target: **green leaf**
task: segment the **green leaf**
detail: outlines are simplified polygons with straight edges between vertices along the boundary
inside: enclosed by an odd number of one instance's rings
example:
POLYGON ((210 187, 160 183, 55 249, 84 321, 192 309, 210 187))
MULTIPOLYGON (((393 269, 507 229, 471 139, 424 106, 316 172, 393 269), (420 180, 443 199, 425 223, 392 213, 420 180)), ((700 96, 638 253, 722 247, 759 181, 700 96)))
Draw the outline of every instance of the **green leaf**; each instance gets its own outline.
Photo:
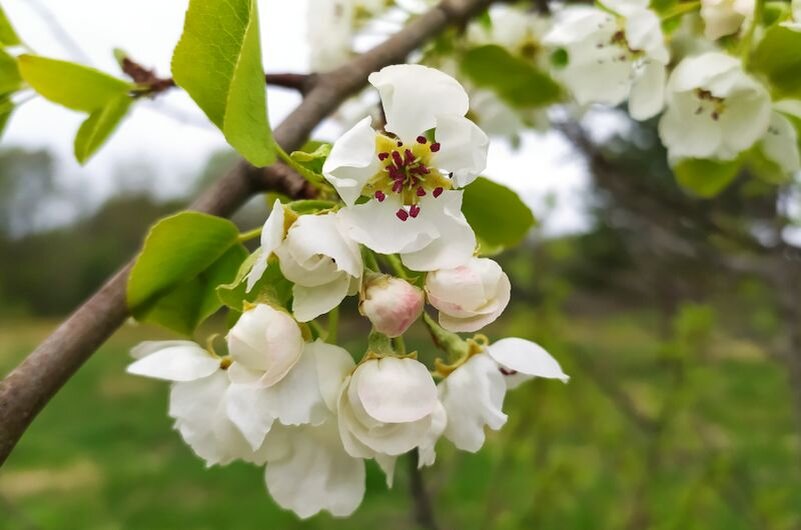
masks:
POLYGON ((255 0, 190 0, 182 36, 172 57, 172 72, 176 83, 184 88, 209 118, 223 133, 227 141, 250 162, 257 166, 267 166, 275 161, 276 153, 267 116, 266 91, 261 56, 257 9, 255 0))
POLYGON ((6 52, 0 47, 0 95, 10 93, 16 91, 21 87, 22 81, 17 64, 17 59, 6 52))
POLYGON ((0 7, 0 45, 9 46, 20 45, 22 43, 1 6, 0 7))
POLYGON ((673 167, 678 184, 687 191, 701 198, 711 198, 722 192, 735 178, 739 171, 741 164, 739 160, 729 161, 721 161, 702 159, 684 159, 673 167))
POLYGON ((81 125, 76 135, 74 143, 74 153, 79 163, 84 164, 110 136, 127 113, 133 100, 126 93, 112 100, 105 106, 93 112, 89 116, 81 125))
POLYGON ((292 152, 290 156, 293 160, 316 174, 321 175, 323 165, 330 153, 332 145, 329 143, 317 141, 309 141, 300 150, 292 152))
POLYGON ((500 97, 513 106, 522 107, 542 106, 559 100, 561 96, 561 88, 550 76, 537 69, 526 60, 512 55, 502 47, 495 45, 487 45, 470 49, 462 58, 461 69, 476 85, 494 90, 500 97))
POLYGON ((3 133, 14 108, 11 102, 8 97, 0 96, 0 139, 2 139, 3 133))
POLYGON ((487 254, 496 251, 501 247, 509 247, 520 243, 535 223, 535 219, 531 211, 514 191, 502 185, 483 177, 479 178, 464 189, 462 210, 469 223, 474 230, 482 245, 482 251, 487 254))
POLYGON ((71 109, 90 113, 107 105, 113 100, 127 93, 134 85, 106 74, 95 69, 69 62, 32 55, 21 55, 18 59, 19 71, 22 77, 31 87, 48 100, 71 109))
POLYGON ((161 220, 152 227, 129 276, 127 288, 127 301, 133 315, 139 320, 157 323, 184 334, 191 334, 195 327, 222 305, 215 291, 218 285, 230 282, 235 276, 242 262, 247 256, 247 251, 238 241, 238 228, 228 220, 196 212, 182 212, 161 220))
POLYGON ((787 95, 801 96, 801 33, 779 25, 775 25, 767 30, 763 38, 759 43, 750 62, 753 69, 766 75, 773 86, 780 94, 787 95))
POLYGON ((244 302, 257 303, 262 302, 287 308, 292 295, 292 284, 282 274, 277 260, 273 257, 261 279, 256 283, 250 292, 246 292, 246 283, 245 278, 258 256, 258 251, 249 256, 241 265, 235 277, 231 282, 217 287, 216 292, 220 302, 228 307, 237 311, 242 311, 244 302))

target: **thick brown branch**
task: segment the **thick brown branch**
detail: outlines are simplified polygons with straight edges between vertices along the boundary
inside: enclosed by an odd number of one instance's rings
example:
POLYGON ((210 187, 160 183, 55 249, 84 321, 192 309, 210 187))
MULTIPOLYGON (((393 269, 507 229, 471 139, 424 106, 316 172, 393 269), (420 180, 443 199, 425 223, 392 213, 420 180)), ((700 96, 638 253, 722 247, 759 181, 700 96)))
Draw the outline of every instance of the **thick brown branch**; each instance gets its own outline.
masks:
MULTIPOLYGON (((128 317, 125 293, 129 263, 107 281, 105 285, 63 322, 52 334, 0 383, 0 466, 4 462, 34 417, 83 363, 128 317)), ((489 5, 494 0, 445 0, 383 43, 334 71, 316 76, 313 86, 301 103, 274 131, 275 140, 287 151, 296 150, 323 119, 336 109, 343 100, 365 86, 368 74, 387 65, 403 61, 408 54, 449 25, 463 23, 489 5)), ((254 192, 277 189, 295 197, 306 197, 312 194, 305 182, 279 164, 259 170, 242 162, 225 175, 192 204, 190 208, 221 216, 228 216, 241 206, 254 192)))

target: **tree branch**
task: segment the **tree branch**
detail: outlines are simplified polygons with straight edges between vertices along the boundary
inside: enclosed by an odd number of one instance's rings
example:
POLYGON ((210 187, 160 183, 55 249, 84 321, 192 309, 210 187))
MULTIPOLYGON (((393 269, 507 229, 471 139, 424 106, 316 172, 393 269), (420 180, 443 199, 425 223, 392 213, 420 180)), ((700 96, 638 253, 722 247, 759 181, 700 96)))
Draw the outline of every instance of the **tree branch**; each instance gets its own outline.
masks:
MULTIPOLYGON (((0 384, 0 466, 4 462, 34 417, 87 359, 130 315, 126 303, 126 280, 132 263, 128 263, 71 315, 15 369, 0 384)), ((445 0, 381 44, 334 71, 317 75, 313 86, 299 105, 274 131, 275 140, 288 152, 299 148, 315 127, 347 98, 365 86, 370 73, 390 64, 403 61, 408 54, 450 25, 463 24, 494 1, 492 0, 445 0)), ((307 183, 280 164, 258 170, 241 161, 193 203, 189 208, 220 216, 229 216, 253 194, 265 190, 278 190, 294 197, 307 197, 314 194, 307 183)))
POLYGON ((413 503, 413 510, 415 521, 419 527, 428 530, 438 530, 439 527, 436 520, 431 500, 424 481, 422 473, 418 466, 418 461, 419 457, 418 450, 414 449, 406 457, 408 463, 409 475, 409 483, 410 493, 413 503))

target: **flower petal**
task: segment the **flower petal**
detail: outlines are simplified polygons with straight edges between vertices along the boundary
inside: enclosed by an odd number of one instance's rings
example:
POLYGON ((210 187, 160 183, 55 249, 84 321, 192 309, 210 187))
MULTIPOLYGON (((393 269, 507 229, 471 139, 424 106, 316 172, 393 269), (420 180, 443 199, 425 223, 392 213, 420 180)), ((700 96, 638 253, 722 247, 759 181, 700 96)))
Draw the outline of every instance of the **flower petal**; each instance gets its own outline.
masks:
POLYGON ((420 216, 412 221, 401 222, 395 215, 401 205, 400 201, 394 194, 389 196, 382 202, 371 200, 363 204, 344 208, 338 213, 348 236, 354 240, 381 254, 389 254, 418 251, 437 237, 439 233, 435 225, 419 221, 430 213, 421 208, 420 216))
POLYGON ((365 467, 362 460, 349 456, 342 447, 334 419, 316 427, 280 428, 268 438, 267 445, 282 444, 282 458, 269 460, 265 472, 266 488, 279 505, 293 511, 300 517, 306 519, 325 509, 338 518, 351 515, 361 503, 365 490, 365 467))
POLYGON ((432 413, 436 407, 437 399, 436 387, 426 366, 414 359, 388 357, 367 362, 359 366, 354 373, 352 385, 356 386, 358 397, 366 412, 375 420, 388 423, 404 423, 416 421, 432 413))
POLYGON ((284 207, 277 198, 270 213, 264 224, 261 233, 259 255, 247 277, 246 292, 250 292, 257 282, 262 276, 267 268, 269 258, 282 241, 284 236, 284 207))
POLYGON ((345 203, 350 207, 358 199, 367 181, 378 172, 381 166, 376 153, 376 132, 372 127, 370 117, 366 117, 345 133, 333 144, 331 151, 323 166, 323 173, 326 179, 336 190, 345 203))
MULTIPOLYGON (((345 237, 336 214, 327 214, 323 215, 305 215, 298 218, 290 229, 282 246, 287 248, 293 258, 302 267, 306 267, 306 263, 316 263, 321 255, 334 261, 336 270, 343 271, 354 277, 360 277, 363 267, 360 252, 355 242, 345 237)), ((305 282, 302 277, 289 278, 293 282, 309 286, 314 284, 305 282)))
POLYGON ((654 61, 645 61, 644 63, 635 67, 635 75, 629 97, 629 113, 632 118, 639 121, 646 120, 658 114, 664 106, 664 92, 666 81, 666 69, 664 65, 654 61))
POLYGON ((378 89, 386 118, 386 130, 394 133, 404 142, 411 143, 422 133, 434 127, 438 116, 465 116, 469 107, 468 95, 459 82, 452 77, 436 69, 414 64, 389 65, 378 72, 371 73, 368 78, 369 82, 378 89))
POLYGON ((768 131, 761 142, 762 150, 766 157, 776 163, 785 173, 792 173, 801 169, 801 159, 799 158, 798 137, 797 132, 791 122, 781 114, 773 111, 768 131))
POLYGON ((491 344, 487 349, 487 353, 499 364, 507 369, 538 377, 559 379, 565 383, 570 379, 562 370, 558 362, 537 343, 515 337, 502 339, 491 344))
POLYGON ((318 382, 320 393, 327 407, 332 413, 336 413, 337 401, 340 390, 345 380, 356 365, 351 356, 345 349, 335 345, 325 343, 319 340, 311 343, 307 343, 305 349, 313 355, 316 362, 318 382))
POLYGON ((436 459, 435 444, 442 435, 446 427, 448 420, 446 410, 441 402, 438 402, 432 416, 431 426, 424 439, 418 448, 418 468, 434 465, 436 459))
POLYGON ((327 284, 314 287, 307 287, 297 284, 293 285, 293 313, 299 322, 308 322, 321 315, 327 313, 339 305, 347 295, 351 280, 347 274, 340 274, 338 278, 327 284))
POLYGON ((270 430, 275 419, 269 408, 268 396, 262 386, 255 384, 231 384, 227 390, 226 407, 226 412, 229 418, 240 431, 254 451, 261 447, 267 434, 270 430))
POLYGON ((284 425, 318 424, 325 420, 329 413, 319 387, 317 364, 313 350, 306 348, 298 361, 283 379, 268 388, 264 388, 265 397, 263 402, 268 411, 279 421, 284 425))
POLYGON ((486 168, 489 139, 482 129, 470 120, 461 116, 442 115, 437 117, 435 134, 436 140, 441 146, 439 151, 433 157, 432 164, 437 167, 453 174, 453 181, 457 187, 463 187, 471 183, 486 168))
POLYGON ((130 374, 172 381, 191 381, 206 377, 212 374, 220 368, 220 360, 214 357, 207 351, 192 341, 148 341, 140 344, 132 350, 132 356, 137 357, 143 355, 140 359, 129 365, 126 370, 130 374))

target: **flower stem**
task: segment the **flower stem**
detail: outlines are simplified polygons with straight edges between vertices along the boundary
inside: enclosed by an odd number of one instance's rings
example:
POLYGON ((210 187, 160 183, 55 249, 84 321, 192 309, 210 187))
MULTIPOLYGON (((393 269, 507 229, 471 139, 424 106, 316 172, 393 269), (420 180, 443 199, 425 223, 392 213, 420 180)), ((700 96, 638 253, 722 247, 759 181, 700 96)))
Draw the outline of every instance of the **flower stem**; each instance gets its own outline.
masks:
POLYGON ((396 352, 400 355, 405 355, 406 353, 406 347, 404 338, 401 336, 397 336, 399 337, 394 338, 394 343, 396 352))
POLYGON ((300 164, 294 159, 279 145, 275 142, 275 146, 278 157, 291 168, 297 172, 302 177, 310 183, 316 188, 319 188, 322 181, 322 176, 300 164))
POLYGON ((332 344, 336 344, 337 339, 339 320, 339 308, 338 306, 331 310, 328 314, 328 329, 325 341, 332 344))
POLYGON ((362 247, 364 260, 369 268, 375 272, 380 273, 381 269, 379 265, 375 255, 371 250, 366 247, 362 247))
POLYGON ((397 255, 393 254, 389 254, 384 256, 386 260, 397 276, 403 279, 408 279, 408 277, 400 259, 397 255))
POLYGON ((764 0, 755 0, 753 17, 745 35, 743 37, 740 43, 739 54, 746 70, 748 68, 751 52, 751 46, 758 26, 763 17, 764 4, 764 0))
POLYGON ((677 5, 663 14, 660 21, 664 22, 683 15, 690 12, 700 9, 700 1, 694 1, 690 2, 686 2, 677 4, 677 5))
POLYGON ((262 231, 261 227, 244 232, 240 233, 237 239, 240 242, 245 242, 259 237, 262 231))
POLYGON ((311 321, 307 323, 313 331, 317 338, 322 338, 326 337, 326 333, 320 323, 315 321, 311 321))

